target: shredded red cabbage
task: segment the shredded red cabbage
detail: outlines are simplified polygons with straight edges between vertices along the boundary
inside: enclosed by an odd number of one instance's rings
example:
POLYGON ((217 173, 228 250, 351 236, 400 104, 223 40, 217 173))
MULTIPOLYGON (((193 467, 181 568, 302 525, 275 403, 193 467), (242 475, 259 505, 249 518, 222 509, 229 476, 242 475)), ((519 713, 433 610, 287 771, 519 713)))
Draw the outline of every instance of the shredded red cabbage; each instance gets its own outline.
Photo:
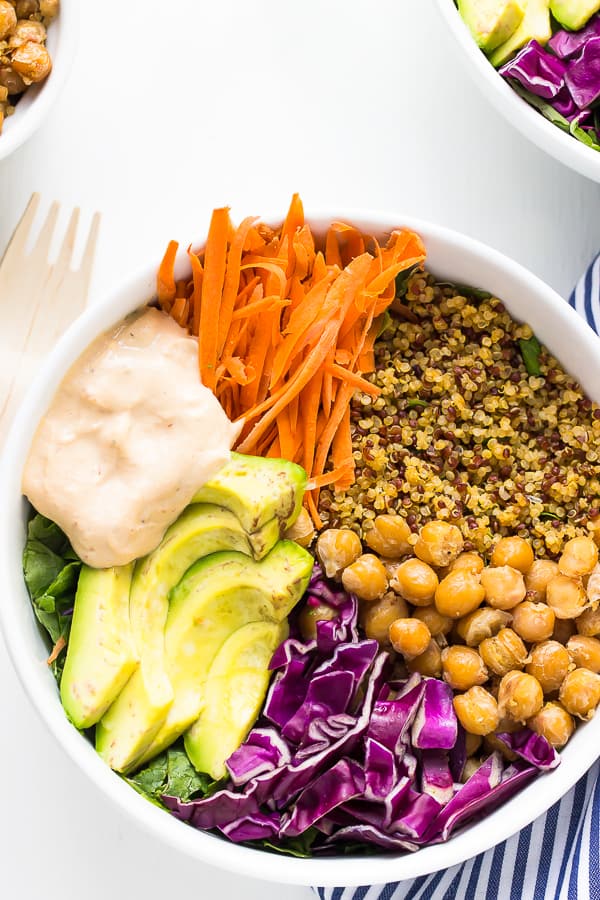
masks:
POLYGON ((393 851, 413 851, 424 844, 446 840, 456 828, 503 802, 539 771, 558 765, 558 755, 543 738, 527 729, 500 737, 520 759, 508 767, 498 751, 489 756, 464 785, 459 783, 465 761, 465 734, 456 721, 450 688, 444 682, 415 674, 402 681, 391 680, 391 662, 375 641, 358 638, 357 602, 337 585, 326 581, 316 565, 307 594, 331 605, 339 613, 335 619, 317 624, 317 640, 305 643, 291 637, 277 649, 270 667, 277 672, 265 703, 263 718, 228 760, 229 783, 211 796, 187 802, 164 795, 163 802, 175 815, 198 829, 215 829, 234 842, 266 841, 277 846, 311 831, 311 853, 334 853, 340 843, 358 842, 393 851))

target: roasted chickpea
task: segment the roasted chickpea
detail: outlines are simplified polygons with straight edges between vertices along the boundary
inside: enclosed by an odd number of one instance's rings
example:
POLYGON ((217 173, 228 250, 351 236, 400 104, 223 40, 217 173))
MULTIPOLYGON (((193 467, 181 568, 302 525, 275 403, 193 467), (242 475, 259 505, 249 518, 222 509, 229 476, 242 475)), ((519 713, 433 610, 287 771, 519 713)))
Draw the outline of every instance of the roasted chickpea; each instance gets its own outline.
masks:
POLYGON ((440 678, 442 674, 442 669, 441 650, 437 642, 433 638, 424 652, 410 660, 407 660, 407 668, 409 672, 417 672, 422 675, 429 677, 440 678))
POLYGON ((294 541, 301 546, 305 548, 309 547, 315 535, 315 529, 308 511, 303 506, 298 516, 294 523, 288 528, 284 535, 285 539, 294 541))
POLYGON ((474 686, 484 684, 488 679, 488 671, 479 654, 475 649, 460 645, 454 645, 443 650, 441 655, 444 680, 455 690, 465 691, 474 686))
POLYGON ((566 647, 555 640, 547 640, 536 645, 531 649, 530 659, 525 668, 526 672, 536 678, 545 694, 551 693, 559 689, 565 677, 573 665, 566 647))
POLYGON ((415 555, 428 564, 443 567, 449 565, 461 552, 464 544, 464 540, 459 528, 443 521, 432 521, 423 526, 420 530, 414 549, 415 555))
POLYGON ((482 739, 480 735, 473 734, 466 731, 465 738, 466 751, 467 757, 470 757, 477 753, 480 748, 482 744, 482 739))
POLYGON ((372 601, 382 596, 388 588, 387 574, 383 565, 379 558, 373 554, 363 554, 344 570, 342 574, 342 583, 346 591, 353 593, 361 600, 372 601))
POLYGON ((546 588, 548 583, 558 572, 558 566, 556 562, 546 559, 536 559, 525 575, 525 584, 528 596, 532 601, 541 602, 546 599, 546 588))
POLYGON ((567 643, 566 647, 575 666, 588 669, 596 674, 600 673, 600 641, 594 637, 581 635, 578 634, 571 637, 567 643))
POLYGON ((557 619, 573 619, 578 617, 584 610, 587 603, 587 598, 580 580, 571 578, 559 573, 548 582, 546 599, 547 603, 553 610, 557 619))
POLYGON ((323 603, 316 603, 314 604, 307 602, 298 617, 298 623, 303 638, 308 641, 316 638, 317 631, 316 626, 318 621, 330 620, 336 617, 337 613, 335 609, 327 604, 323 603))
POLYGON ((559 700, 568 712, 572 715, 585 720, 592 718, 600 699, 600 675, 583 668, 577 668, 567 674, 560 688, 559 695, 559 700))
POLYGON ((512 627, 515 632, 527 642, 539 642, 550 638, 553 632, 555 621, 555 615, 552 609, 543 603, 536 603, 526 600, 516 606, 512 611, 513 620, 512 627))
POLYGON ((59 0, 39 0, 39 7, 41 15, 48 20, 55 18, 57 16, 59 9, 59 0))
POLYGON ((50 72, 52 66, 50 56, 45 46, 32 41, 27 41, 17 48, 12 55, 12 66, 14 70, 22 76, 24 80, 34 83, 40 82, 46 78, 50 72))
POLYGON ((411 603, 417 606, 431 605, 439 583, 437 575, 429 565, 416 558, 410 558, 399 564, 395 569, 395 573, 390 582, 390 587, 411 603))
POLYGON ((0 85, 6 87, 9 95, 14 96, 22 93, 26 89, 26 85, 21 76, 10 67, 8 66, 0 66, 0 85))
POLYGON ((485 593, 483 586, 479 583, 479 577, 464 569, 458 569, 448 574, 439 584, 435 593, 435 606, 441 614, 456 619, 461 618, 476 609, 483 601, 485 593))
POLYGON ((499 567, 486 567, 481 574, 481 583, 484 588, 486 601, 492 607, 504 610, 510 610, 523 600, 526 594, 526 590, 523 575, 519 570, 509 566, 501 566, 499 567))
POLYGON ((589 535, 596 544, 596 545, 600 547, 600 517, 596 518, 596 519, 589 521, 587 526, 589 533, 589 535))
POLYGON ((47 39, 46 30, 43 24, 35 20, 19 20, 16 27, 11 35, 9 39, 9 47, 12 49, 16 48, 28 41, 38 43, 42 43, 47 39))
POLYGON ((596 609, 590 608, 585 610, 581 615, 576 618, 575 625, 578 633, 587 636, 593 636, 600 635, 600 606, 596 609))
POLYGON ((480 574, 484 567, 484 562, 481 556, 477 553, 473 551, 464 551, 459 554, 449 567, 449 571, 453 571, 459 569, 463 569, 476 575, 480 574))
POLYGON ((406 658, 409 659, 419 656, 425 652, 429 646, 431 639, 431 635, 426 625, 419 620, 412 618, 401 618, 392 623, 389 630, 389 635, 391 643, 395 650, 406 658))
POLYGON ((498 707, 500 715, 523 724, 540 710, 543 704, 543 692, 540 684, 535 677, 525 672, 514 670, 507 673, 500 682, 498 696, 498 707))
POLYGON ((373 528, 365 534, 365 542, 376 554, 393 559, 397 559, 412 552, 412 548, 408 540, 411 530, 405 519, 398 515, 378 515, 373 522, 373 528))
POLYGON ((471 756, 467 758, 460 777, 460 782, 464 784, 480 767, 482 763, 478 757, 474 756, 471 756))
POLYGON ((412 613, 413 617, 421 620, 427 625, 433 637, 437 637, 441 635, 447 635, 452 629, 454 622, 452 618, 440 614, 434 604, 415 608, 412 613))
POLYGON ((497 635, 483 640, 479 647, 479 652, 485 664, 492 673, 503 676, 513 669, 522 669, 527 660, 527 651, 520 637, 511 628, 502 628, 497 635))
POLYGON ((481 607, 459 621, 456 628, 458 634, 468 646, 477 647, 484 639, 495 636, 503 628, 509 625, 512 620, 512 615, 504 611, 487 607, 481 607))
POLYGON ((349 529, 327 529, 321 533, 317 540, 316 547, 316 553, 319 561, 327 577, 339 579, 343 570, 354 562, 361 555, 362 549, 361 542, 357 534, 349 529))
POLYGON ((492 552, 491 559, 492 566, 497 567, 501 567, 508 566, 518 570, 524 574, 530 569, 534 561, 534 556, 533 551, 528 543, 522 537, 514 536, 501 538, 495 546, 492 552))
POLYGON ((389 629, 391 624, 398 619, 409 617, 409 610, 406 601, 395 593, 388 591, 380 598, 370 603, 360 605, 360 623, 367 637, 376 640, 383 646, 389 646, 389 629))
POLYGON ((3 40, 13 33, 17 25, 17 15, 13 6, 5 0, 0 0, 0 40, 3 40))
POLYGON ((587 598, 594 608, 600 605, 600 564, 597 564, 587 579, 586 588, 586 592, 587 598))
POLYGON ((26 19, 40 11, 40 6, 38 0, 16 0, 16 12, 19 19, 26 19))
POLYGON ((598 548, 592 539, 588 537, 574 537, 565 544, 561 557, 559 558, 558 565, 559 570, 562 574, 572 578, 577 578, 590 574, 598 562, 598 548))
POLYGON ((527 722, 527 726, 533 731, 543 736, 554 747, 559 749, 565 745, 573 734, 575 724, 572 717, 559 702, 548 702, 527 722))
POLYGON ((498 705, 493 696, 481 686, 473 686, 466 693, 454 695, 453 703, 457 717, 464 729, 469 733, 477 735, 487 735, 495 730, 499 721, 498 705))

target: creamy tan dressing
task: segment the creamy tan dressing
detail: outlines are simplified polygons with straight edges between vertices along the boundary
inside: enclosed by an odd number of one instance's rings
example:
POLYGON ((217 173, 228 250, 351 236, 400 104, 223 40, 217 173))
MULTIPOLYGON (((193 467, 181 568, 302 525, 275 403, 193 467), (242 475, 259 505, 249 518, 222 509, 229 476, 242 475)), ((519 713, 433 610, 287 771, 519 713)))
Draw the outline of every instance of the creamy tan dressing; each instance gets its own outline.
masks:
POLYGON ((36 432, 24 470, 23 491, 37 510, 64 529, 81 560, 96 568, 123 565, 154 550, 166 530, 188 504, 197 490, 225 464, 240 427, 231 423, 214 395, 200 382, 198 368, 198 343, 168 316, 152 307, 130 316, 93 342, 65 376, 36 432))

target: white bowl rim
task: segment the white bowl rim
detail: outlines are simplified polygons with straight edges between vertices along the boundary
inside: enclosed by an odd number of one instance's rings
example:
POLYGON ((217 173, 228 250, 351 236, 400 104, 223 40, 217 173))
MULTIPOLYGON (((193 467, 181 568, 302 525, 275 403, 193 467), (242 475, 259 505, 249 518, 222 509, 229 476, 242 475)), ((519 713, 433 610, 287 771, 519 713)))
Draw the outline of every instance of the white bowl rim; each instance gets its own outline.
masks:
POLYGON ((442 17, 469 61, 468 69, 481 90, 506 120, 541 149, 565 165, 592 180, 600 182, 600 152, 588 147, 554 125, 518 95, 494 68, 477 45, 452 0, 436 0, 442 17))
MULTIPOLYGON (((539 775, 532 784, 541 789, 531 793, 531 784, 524 788, 529 802, 514 806, 514 799, 443 844, 426 847, 416 853, 397 856, 340 857, 329 859, 298 859, 236 845, 206 833, 196 831, 148 802, 117 776, 102 761, 90 744, 71 726, 58 703, 50 709, 43 700, 49 673, 42 671, 18 622, 19 603, 6 600, 0 605, 0 624, 10 657, 26 694, 54 737, 95 786, 152 835, 193 858, 243 876, 299 885, 363 885, 410 879, 456 865, 510 837, 531 822, 565 794, 595 761, 594 741, 587 741, 588 751, 548 774, 539 775)), ((158 259, 127 280, 80 316, 62 337, 42 365, 14 421, 0 463, 0 497, 8 497, 22 468, 21 435, 31 433, 31 420, 37 421, 36 405, 45 394, 49 399, 62 375, 91 339, 127 313, 122 298, 134 291, 141 305, 153 296, 158 259)), ((486 266, 497 267, 542 297, 558 318, 568 321, 569 330, 588 350, 597 353, 600 348, 600 339, 559 295, 519 264, 477 240, 444 227, 388 211, 341 209, 333 214, 317 210, 305 216, 317 231, 334 220, 350 221, 367 230, 382 232, 399 223, 420 233, 427 247, 429 241, 441 241, 459 255, 461 251, 478 256, 486 266)), ((11 588, 11 569, 6 545, 14 523, 5 519, 4 504, 0 508, 0 580, 11 588)), ((260 216, 264 222, 281 222, 281 214, 260 216)), ((203 246, 204 236, 193 246, 203 246)))
POLYGON ((15 113, 6 119, 0 139, 0 160, 9 156, 19 147, 23 145, 42 124, 61 91, 70 71, 77 48, 79 33, 79 22, 80 8, 77 0, 61 0, 59 13, 56 19, 50 24, 49 29, 55 31, 56 43, 52 53, 52 70, 48 78, 39 85, 34 85, 25 93, 15 109, 15 113))

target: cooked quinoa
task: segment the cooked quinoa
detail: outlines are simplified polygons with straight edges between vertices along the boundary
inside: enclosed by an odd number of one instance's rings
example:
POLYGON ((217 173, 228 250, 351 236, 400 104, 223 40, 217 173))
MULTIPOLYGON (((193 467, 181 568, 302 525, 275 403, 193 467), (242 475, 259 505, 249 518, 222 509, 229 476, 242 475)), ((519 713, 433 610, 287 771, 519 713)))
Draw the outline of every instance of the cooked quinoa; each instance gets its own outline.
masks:
POLYGON ((580 386, 542 346, 539 357, 540 376, 528 374, 518 341, 532 338, 531 327, 514 321, 498 298, 437 282, 429 273, 416 273, 406 283, 390 323, 375 345, 375 371, 368 379, 383 389, 376 400, 360 392, 353 398, 351 412, 356 481, 347 492, 322 491, 318 509, 326 527, 350 527, 362 536, 376 515, 385 512, 403 515, 413 531, 431 518, 446 519, 462 528, 467 548, 486 552, 500 535, 517 534, 530 540, 536 555, 557 557, 565 541, 600 523, 600 408, 585 396, 580 386))

